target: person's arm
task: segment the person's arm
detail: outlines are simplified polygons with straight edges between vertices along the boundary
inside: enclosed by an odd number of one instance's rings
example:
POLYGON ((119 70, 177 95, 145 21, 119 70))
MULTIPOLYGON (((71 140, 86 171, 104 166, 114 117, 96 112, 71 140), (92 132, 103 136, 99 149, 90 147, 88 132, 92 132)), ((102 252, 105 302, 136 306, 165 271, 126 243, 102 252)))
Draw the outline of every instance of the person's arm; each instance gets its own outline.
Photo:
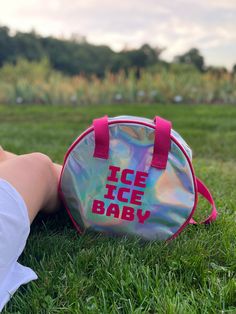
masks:
POLYGON ((0 153, 0 178, 4 179, 13 185, 23 198, 27 206, 30 220, 31 223, 39 211, 43 210, 48 213, 51 213, 57 210, 60 206, 60 201, 58 197, 58 183, 62 166, 53 163, 49 157, 40 153, 32 153, 18 156, 2 150, 0 153))

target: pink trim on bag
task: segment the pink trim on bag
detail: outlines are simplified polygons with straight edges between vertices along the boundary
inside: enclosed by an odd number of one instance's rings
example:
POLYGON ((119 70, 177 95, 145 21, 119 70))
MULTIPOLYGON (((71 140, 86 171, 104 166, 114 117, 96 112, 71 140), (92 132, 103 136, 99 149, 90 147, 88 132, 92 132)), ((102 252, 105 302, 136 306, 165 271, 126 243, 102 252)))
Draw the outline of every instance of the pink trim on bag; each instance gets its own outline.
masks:
MULTIPOLYGON (((194 189, 194 203, 193 207, 189 216, 179 229, 178 229, 176 233, 165 241, 169 241, 177 237, 189 223, 189 222, 193 215, 197 205, 198 197, 197 188, 197 184, 195 175, 193 167, 189 157, 180 143, 171 134, 171 140, 178 146, 185 156, 187 160, 192 174, 194 189)), ((67 159, 70 153, 79 142, 87 135, 91 132, 95 130, 93 126, 91 126, 80 135, 72 144, 69 148, 65 156, 59 182, 58 189, 59 194, 68 213, 77 231, 81 234, 82 232, 77 223, 72 216, 69 209, 67 207, 61 187, 61 184, 62 176, 67 159)), ((120 123, 129 123, 138 124, 150 127, 154 129, 155 129, 155 126, 146 122, 130 120, 126 119, 120 119, 122 120, 109 121, 108 124, 110 125, 120 123)))
MULTIPOLYGON (((208 224, 215 220, 216 220, 218 214, 217 211, 214 201, 214 200, 209 190, 208 189, 200 179, 196 178, 197 183, 198 193, 200 193, 212 206, 212 211, 208 218, 200 223, 201 224, 208 224)), ((189 222, 189 224, 198 224, 192 217, 189 222)))
POLYGON ((156 168, 159 169, 166 169, 167 162, 168 160, 168 156, 171 146, 171 129, 172 125, 171 122, 164 119, 160 117, 156 116, 154 120, 155 126, 155 138, 154 143, 153 156, 151 164, 151 166, 156 168))
POLYGON ((62 169, 59 181, 58 188, 58 193, 59 197, 61 200, 71 220, 74 226, 79 234, 82 234, 82 231, 77 223, 74 219, 68 207, 67 206, 61 187, 62 174, 63 172, 65 163, 64 162, 62 169))

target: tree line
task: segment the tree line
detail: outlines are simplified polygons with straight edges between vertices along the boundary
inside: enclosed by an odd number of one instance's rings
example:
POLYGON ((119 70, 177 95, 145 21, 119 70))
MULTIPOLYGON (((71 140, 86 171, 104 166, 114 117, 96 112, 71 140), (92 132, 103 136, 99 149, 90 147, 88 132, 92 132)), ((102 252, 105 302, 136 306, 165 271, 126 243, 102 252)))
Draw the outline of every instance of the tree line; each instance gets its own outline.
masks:
MULTIPOLYGON (((73 39, 68 40, 51 37, 43 37, 33 31, 28 33, 18 32, 12 35, 8 27, 0 26, 0 67, 6 63, 11 63, 15 64, 19 58, 26 59, 30 61, 38 61, 47 58, 54 69, 58 70, 68 75, 75 75, 79 74, 90 75, 95 75, 99 77, 104 77, 106 71, 116 73, 122 70, 126 71, 132 68, 137 69, 136 75, 139 76, 140 69, 149 68, 160 63, 167 68, 171 65, 160 58, 163 49, 149 46, 149 44, 143 44, 139 49, 124 50, 116 52, 106 45, 94 45, 84 40, 73 39)), ((204 60, 198 49, 193 48, 184 54, 174 58, 174 63, 185 63, 193 65, 196 69, 202 72, 208 70, 214 70, 214 68, 206 68, 204 60)), ((226 71, 226 69, 221 69, 221 71, 226 71)))

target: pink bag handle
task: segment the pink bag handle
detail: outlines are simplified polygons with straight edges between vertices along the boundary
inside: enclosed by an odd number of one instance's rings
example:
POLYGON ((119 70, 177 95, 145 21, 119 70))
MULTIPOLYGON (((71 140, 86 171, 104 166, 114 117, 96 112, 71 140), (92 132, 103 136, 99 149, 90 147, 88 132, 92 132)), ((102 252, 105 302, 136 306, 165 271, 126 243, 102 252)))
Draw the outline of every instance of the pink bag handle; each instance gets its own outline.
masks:
MULTIPOLYGON (((199 223, 202 224, 208 224, 215 220, 216 220, 218 214, 217 211, 213 198, 209 190, 208 189, 200 179, 196 178, 198 192, 212 205, 212 211, 209 217, 205 220, 199 223)), ((189 222, 190 224, 194 224, 196 225, 197 223, 192 217, 189 222)))
POLYGON ((98 158, 107 159, 109 158, 109 130, 108 121, 108 117, 107 115, 103 117, 96 119, 93 120, 93 124, 95 136, 95 143, 94 154, 93 156, 98 158))
POLYGON ((168 158, 168 154, 171 148, 171 129, 172 125, 171 122, 160 117, 156 116, 154 119, 155 127, 155 134, 154 147, 153 156, 151 164, 151 166, 156 168, 159 169, 165 169, 167 164, 168 158))
MULTIPOLYGON (((155 131, 155 135, 153 155, 151 166, 160 169, 165 169, 167 164, 168 156, 169 151, 171 147, 171 139, 170 135, 171 129, 171 122, 159 117, 155 117, 154 121, 156 125, 155 131)), ((94 157, 105 159, 109 159, 109 134, 108 117, 104 115, 104 117, 93 120, 93 124, 95 136, 95 140, 94 157)))

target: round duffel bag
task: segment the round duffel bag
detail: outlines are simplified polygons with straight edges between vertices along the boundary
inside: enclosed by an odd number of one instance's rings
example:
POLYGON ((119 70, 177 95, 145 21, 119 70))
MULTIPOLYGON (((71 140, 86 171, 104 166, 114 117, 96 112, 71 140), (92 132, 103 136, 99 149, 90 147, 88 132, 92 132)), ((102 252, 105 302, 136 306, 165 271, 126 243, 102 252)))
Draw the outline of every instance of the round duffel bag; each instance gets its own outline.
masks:
POLYGON ((153 121, 142 117, 122 116, 111 118, 105 117, 94 120, 92 125, 73 142, 66 155, 59 184, 59 192, 70 217, 79 232, 90 229, 111 234, 128 235, 133 235, 150 240, 168 240, 175 237, 190 223, 196 223, 192 218, 197 202, 198 191, 212 204, 212 213, 203 223, 208 223, 216 218, 217 212, 211 194, 201 181, 195 177, 192 165, 192 155, 191 150, 181 136, 171 128, 171 122, 157 116, 153 121))

